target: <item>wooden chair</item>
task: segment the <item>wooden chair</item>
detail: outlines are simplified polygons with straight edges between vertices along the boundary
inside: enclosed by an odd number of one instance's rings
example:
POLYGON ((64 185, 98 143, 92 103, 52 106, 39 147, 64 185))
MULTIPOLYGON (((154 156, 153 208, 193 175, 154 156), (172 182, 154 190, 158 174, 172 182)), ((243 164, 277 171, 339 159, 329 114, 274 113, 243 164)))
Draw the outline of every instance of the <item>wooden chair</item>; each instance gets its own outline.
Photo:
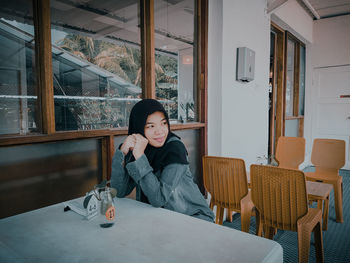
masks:
POLYGON ((260 218, 260 226, 257 233, 262 237, 262 228, 263 226, 265 236, 271 239, 273 238, 275 228, 290 231, 297 231, 298 235, 298 258, 299 262, 308 262, 311 237, 311 232, 314 231, 317 262, 324 262, 323 252, 322 229, 322 213, 320 209, 308 207, 308 200, 307 196, 305 176, 303 172, 293 169, 288 169, 270 166, 258 165, 252 165, 250 169, 251 183, 252 199, 260 218))
MULTIPOLYGON (((277 143, 276 154, 276 158, 279 164, 278 167, 284 168, 295 169, 299 169, 299 165, 304 162, 305 154, 305 139, 301 137, 288 137, 280 136, 277 143)), ((327 196, 322 195, 322 199, 320 199, 320 195, 321 191, 314 186, 315 190, 311 191, 311 195, 308 195, 309 201, 310 203, 317 202, 318 206, 323 212, 323 230, 327 230, 328 222, 328 218, 329 194, 325 195, 327 196), (313 194, 315 192, 318 194, 316 199, 313 194)), ((322 189, 328 188, 328 186, 321 187, 317 187, 322 189)))
POLYGON ((298 169, 300 164, 304 162, 305 154, 305 139, 301 137, 288 137, 282 136, 278 138, 278 139, 276 151, 276 155, 275 156, 279 164, 278 166, 282 168, 297 169, 298 169))
POLYGON ((339 169, 344 166, 345 162, 345 141, 341 140, 329 139, 314 139, 311 157, 311 161, 315 168, 315 172, 309 172, 305 173, 307 180, 312 181, 328 183, 333 185, 336 217, 336 222, 343 223, 342 189, 342 178, 339 174, 339 169))
POLYGON ((250 193, 248 189, 245 164, 244 160, 240 159, 209 156, 203 156, 203 172, 204 186, 211 196, 210 208, 212 209, 216 204, 217 208, 216 223, 221 224, 223 223, 224 209, 227 208, 229 214, 233 211, 239 212, 241 215, 241 229, 245 232, 249 232, 250 218, 252 214, 252 210, 254 206, 251 200, 250 193))

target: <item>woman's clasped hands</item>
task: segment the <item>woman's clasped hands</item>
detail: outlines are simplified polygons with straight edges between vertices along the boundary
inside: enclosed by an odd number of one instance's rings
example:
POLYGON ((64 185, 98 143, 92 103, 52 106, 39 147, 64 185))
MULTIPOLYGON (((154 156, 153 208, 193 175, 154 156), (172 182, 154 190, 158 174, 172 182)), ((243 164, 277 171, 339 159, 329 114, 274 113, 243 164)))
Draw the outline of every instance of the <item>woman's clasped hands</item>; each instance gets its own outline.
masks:
POLYGON ((140 134, 131 134, 133 135, 129 135, 125 140, 120 149, 123 153, 125 155, 130 151, 132 151, 133 155, 136 160, 141 157, 144 153, 144 151, 148 144, 148 140, 143 136, 140 134))

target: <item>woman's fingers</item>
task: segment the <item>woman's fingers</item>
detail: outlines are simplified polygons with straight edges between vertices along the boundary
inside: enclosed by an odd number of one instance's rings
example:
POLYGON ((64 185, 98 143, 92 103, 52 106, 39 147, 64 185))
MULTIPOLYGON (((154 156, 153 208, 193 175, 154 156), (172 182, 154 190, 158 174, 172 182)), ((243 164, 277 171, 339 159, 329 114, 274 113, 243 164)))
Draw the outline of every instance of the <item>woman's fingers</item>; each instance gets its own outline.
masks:
POLYGON ((140 134, 133 134, 134 137, 136 141, 135 146, 134 144, 133 154, 135 158, 136 160, 144 154, 145 147, 146 149, 148 142, 148 140, 140 134))

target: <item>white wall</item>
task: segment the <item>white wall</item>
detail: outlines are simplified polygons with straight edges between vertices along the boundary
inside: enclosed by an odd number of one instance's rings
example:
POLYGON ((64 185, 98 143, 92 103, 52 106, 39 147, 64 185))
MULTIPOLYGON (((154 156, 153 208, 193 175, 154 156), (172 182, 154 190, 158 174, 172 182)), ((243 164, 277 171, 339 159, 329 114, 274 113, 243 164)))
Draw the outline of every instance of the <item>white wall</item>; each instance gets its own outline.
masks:
MULTIPOLYGON (((310 74, 313 78, 312 88, 308 96, 306 96, 306 102, 312 123, 311 140, 315 138, 331 138, 344 140, 346 143, 346 162, 345 169, 350 169, 350 121, 348 117, 350 113, 350 98, 340 98, 340 95, 346 94, 350 94, 350 88, 349 83, 350 77, 350 15, 347 15, 314 21, 313 39, 311 56, 312 66, 312 71, 310 74)), ((307 150, 307 157, 311 156, 311 145, 307 150)))
POLYGON ((276 22, 278 25, 294 34, 297 37, 304 42, 312 42, 313 30, 313 20, 307 12, 298 4, 296 0, 290 0, 284 4, 279 8, 275 10, 272 15, 272 21, 276 22))
POLYGON ((314 28, 313 32, 314 42, 312 46, 312 61, 313 67, 336 66, 350 64, 350 15, 345 16, 341 16, 337 17, 318 20, 314 22, 314 28))
POLYGON ((208 84, 208 153, 214 155, 237 157, 244 159, 249 170, 250 164, 255 163, 258 156, 267 155, 268 139, 268 85, 270 29, 270 19, 266 12, 266 0, 210 0, 209 5, 209 11, 208 84), (236 81, 236 51, 238 47, 247 47, 255 51, 255 79, 248 83, 241 83, 236 81))
POLYGON ((208 153, 211 155, 221 156, 221 137, 222 109, 221 105, 222 103, 222 80, 221 76, 222 68, 222 40, 223 22, 222 11, 223 4, 222 0, 210 0, 209 3, 208 45, 208 121, 208 153))

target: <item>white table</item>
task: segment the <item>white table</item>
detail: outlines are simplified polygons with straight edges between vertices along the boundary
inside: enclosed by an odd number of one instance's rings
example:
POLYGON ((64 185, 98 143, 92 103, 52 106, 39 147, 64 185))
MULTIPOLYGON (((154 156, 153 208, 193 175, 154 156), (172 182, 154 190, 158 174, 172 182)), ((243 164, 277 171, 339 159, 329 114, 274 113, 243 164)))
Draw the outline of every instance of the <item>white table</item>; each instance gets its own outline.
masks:
POLYGON ((73 211, 63 212, 63 203, 58 204, 0 220, 0 262, 47 262, 51 263, 58 262, 124 262, 128 263, 167 262, 246 262, 283 262, 283 254, 282 247, 274 241, 262 238, 226 227, 160 208, 156 208, 127 198, 115 200, 117 220, 112 228, 103 228, 99 226, 100 218, 95 218, 89 221, 85 220, 73 211))

